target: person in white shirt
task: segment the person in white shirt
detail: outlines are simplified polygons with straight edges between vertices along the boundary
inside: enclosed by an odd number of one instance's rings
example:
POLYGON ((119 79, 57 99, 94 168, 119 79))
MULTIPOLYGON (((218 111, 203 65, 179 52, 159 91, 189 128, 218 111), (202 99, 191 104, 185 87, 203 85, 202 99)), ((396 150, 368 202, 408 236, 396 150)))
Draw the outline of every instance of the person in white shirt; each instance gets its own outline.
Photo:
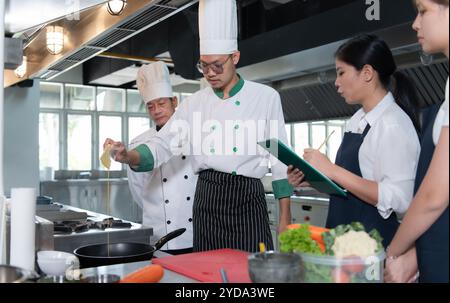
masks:
MULTIPOLYGON (((381 234, 385 248, 390 243, 399 225, 398 218, 405 214, 413 195, 414 182, 420 151, 420 145, 418 135, 418 101, 411 83, 406 76, 398 72, 392 53, 386 43, 376 36, 364 34, 351 39, 342 45, 336 53, 336 64, 337 78, 335 84, 338 91, 349 104, 358 104, 363 107, 355 113, 348 123, 346 131, 334 164, 324 155, 317 150, 305 149, 304 158, 313 166, 337 183, 348 190, 348 198, 330 195, 329 211, 326 226, 331 229, 341 224, 349 224, 356 221, 362 222, 368 232, 375 228, 381 234)), ((303 173, 290 166, 288 171, 291 184, 298 187, 304 179, 303 173)))
MULTIPOLYGON (((184 233, 168 242, 161 249, 166 252, 174 255, 192 252, 193 240, 192 208, 197 178, 192 169, 191 158, 184 155, 174 157, 164 164, 150 172, 138 173, 128 167, 127 171, 130 190, 135 202, 139 204, 143 211, 143 225, 154 229, 151 241, 155 242, 164 236, 179 229, 187 229, 184 233)), ((156 62, 148 65, 144 65, 138 70, 137 79, 137 86, 143 101, 146 105, 150 117, 156 123, 156 129, 152 128, 131 140, 130 148, 134 148, 151 140, 167 122, 175 112, 178 102, 177 98, 173 94, 169 71, 166 65, 162 62, 156 62)))
POLYGON ((263 185, 261 179, 269 172, 268 163, 270 159, 273 182, 274 194, 280 201, 280 216, 279 230, 284 230, 291 221, 290 208, 290 197, 294 191, 287 181, 286 166, 272 158, 256 143, 271 138, 277 138, 287 144, 287 139, 282 108, 279 94, 270 87, 245 80, 235 72, 240 56, 237 46, 237 10, 235 0, 200 0, 199 7, 200 48, 201 55, 198 67, 211 86, 192 95, 180 105, 175 114, 155 138, 131 151, 126 151, 122 144, 115 142, 116 160, 128 164, 136 171, 149 171, 163 164, 174 156, 173 148, 180 137, 189 142, 194 159, 194 170, 199 176, 195 197, 193 213, 194 225, 194 251, 202 251, 225 248, 230 248, 253 252, 259 251, 259 243, 264 243, 267 250, 273 250, 274 246, 269 224, 269 220, 263 185))
MULTIPOLYGON (((420 283, 449 283, 449 138, 449 82, 447 81, 444 103, 436 110, 423 117, 424 129, 421 142, 422 148, 416 179, 414 199, 395 236, 387 251, 386 271, 385 280, 391 282, 402 282, 409 278, 418 266, 420 283)), ((417 33, 419 41, 424 51, 431 54, 442 53, 449 59, 449 0, 416 0, 418 14, 413 26, 417 33)))

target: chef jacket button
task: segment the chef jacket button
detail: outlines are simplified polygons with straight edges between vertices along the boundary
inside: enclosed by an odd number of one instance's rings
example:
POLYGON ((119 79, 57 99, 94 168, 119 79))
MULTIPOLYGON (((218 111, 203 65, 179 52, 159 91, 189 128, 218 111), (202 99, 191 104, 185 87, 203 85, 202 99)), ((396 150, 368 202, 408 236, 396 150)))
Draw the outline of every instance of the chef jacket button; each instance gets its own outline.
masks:
POLYGON ((163 182, 167 182, 167 178, 163 178, 163 182))
POLYGON ((213 148, 212 147, 210 151, 212 155, 213 154, 215 153, 215 149, 213 148))
POLYGON ((190 201, 191 197, 187 197, 187 199, 186 197, 187 201, 190 201))
POLYGON ((236 147, 235 148, 234 146, 233 151, 235 154, 238 150, 238 148, 236 147))
POLYGON ((182 160, 186 160, 186 156, 182 156, 182 160))
POLYGON ((165 203, 168 204, 169 202, 169 200, 165 200, 165 203))
POLYGON ((167 220, 167 224, 170 225, 171 223, 170 219, 168 222, 167 220))
POLYGON ((237 174, 236 170, 235 172, 234 170, 232 173, 233 176, 236 176, 237 174))
POLYGON ((234 126, 234 129, 237 130, 239 129, 239 125, 238 124, 234 126))
POLYGON ((185 174, 184 179, 188 179, 188 176, 186 175, 185 174))
POLYGON ((188 221, 191 222, 194 220, 191 218, 190 217, 188 221))
POLYGON ((239 101, 237 101, 235 102, 236 106, 240 106, 241 102, 239 101))

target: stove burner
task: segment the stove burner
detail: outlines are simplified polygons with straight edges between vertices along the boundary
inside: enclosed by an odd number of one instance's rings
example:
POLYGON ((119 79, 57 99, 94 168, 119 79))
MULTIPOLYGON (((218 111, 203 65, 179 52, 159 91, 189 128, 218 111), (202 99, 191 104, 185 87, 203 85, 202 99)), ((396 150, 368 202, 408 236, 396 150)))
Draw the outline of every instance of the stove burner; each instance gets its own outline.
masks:
POLYGON ((54 234, 70 234, 74 232, 79 233, 85 232, 91 229, 95 229, 104 230, 108 228, 118 228, 127 229, 132 227, 132 223, 124 222, 121 220, 116 220, 113 218, 107 218, 100 222, 91 220, 89 219, 85 221, 70 221, 54 222, 54 234))

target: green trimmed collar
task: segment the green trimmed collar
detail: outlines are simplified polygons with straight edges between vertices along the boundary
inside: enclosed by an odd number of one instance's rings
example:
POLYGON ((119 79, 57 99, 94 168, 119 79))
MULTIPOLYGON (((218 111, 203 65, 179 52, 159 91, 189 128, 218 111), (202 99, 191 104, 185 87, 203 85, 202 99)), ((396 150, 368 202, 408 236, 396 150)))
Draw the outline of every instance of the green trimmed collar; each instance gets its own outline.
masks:
MULTIPOLYGON (((241 90, 244 85, 245 82, 243 78, 238 74, 239 80, 235 86, 231 89, 230 94, 230 98, 236 95, 241 90)), ((223 99, 224 97, 224 93, 223 91, 219 89, 215 89, 214 92, 220 99, 223 99)))

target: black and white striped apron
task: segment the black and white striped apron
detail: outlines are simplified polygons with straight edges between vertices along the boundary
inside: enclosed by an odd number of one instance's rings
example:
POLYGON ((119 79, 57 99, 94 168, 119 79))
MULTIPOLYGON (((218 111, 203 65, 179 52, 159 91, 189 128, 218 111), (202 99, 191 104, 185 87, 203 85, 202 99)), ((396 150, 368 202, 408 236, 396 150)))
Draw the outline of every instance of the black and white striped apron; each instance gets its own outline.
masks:
POLYGON ((259 242, 263 242, 268 250, 273 250, 273 242, 269 224, 269 220, 263 185, 260 179, 256 179, 209 170, 200 172, 197 184, 193 209, 193 229, 194 233, 193 244, 194 252, 228 248, 237 249, 250 252, 259 252, 259 242))

